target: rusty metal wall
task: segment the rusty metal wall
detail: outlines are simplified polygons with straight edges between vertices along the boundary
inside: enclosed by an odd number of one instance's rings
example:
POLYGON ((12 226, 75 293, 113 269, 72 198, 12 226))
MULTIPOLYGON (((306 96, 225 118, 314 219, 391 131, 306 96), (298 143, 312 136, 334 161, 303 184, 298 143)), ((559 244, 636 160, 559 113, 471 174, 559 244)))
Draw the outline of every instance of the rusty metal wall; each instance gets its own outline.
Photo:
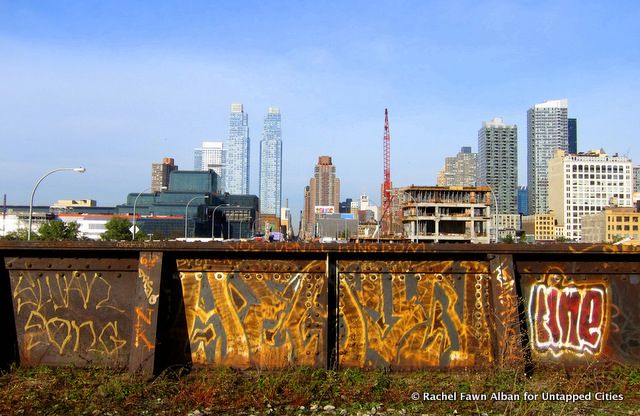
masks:
POLYGON ((344 367, 415 369, 433 367, 454 368, 492 365, 493 356, 489 324, 491 317, 489 303, 488 267, 486 263, 462 261, 351 261, 339 261, 339 366, 344 367))
POLYGON ((546 245, 303 244, 213 243, 26 243, 0 242, 1 263, 0 306, 9 340, 0 351, 0 367, 16 361, 23 365, 46 364, 98 365, 120 367, 149 375, 175 365, 230 366, 240 368, 281 368, 289 366, 387 368, 393 369, 519 367, 530 365, 584 366, 615 363, 640 364, 640 301, 640 249, 598 245, 546 245))
POLYGON ((517 265, 522 284, 531 352, 534 361, 543 364, 589 365, 597 362, 640 363, 640 328, 637 319, 640 315, 640 265, 636 262, 627 263, 603 262, 555 262, 547 264, 536 262, 522 262, 517 265))
POLYGON ((295 365, 301 366, 326 367, 327 297, 326 261, 316 260, 281 260, 177 259, 177 267, 182 285, 186 318, 193 363, 231 366, 239 368, 255 367, 260 368, 282 368, 295 365))

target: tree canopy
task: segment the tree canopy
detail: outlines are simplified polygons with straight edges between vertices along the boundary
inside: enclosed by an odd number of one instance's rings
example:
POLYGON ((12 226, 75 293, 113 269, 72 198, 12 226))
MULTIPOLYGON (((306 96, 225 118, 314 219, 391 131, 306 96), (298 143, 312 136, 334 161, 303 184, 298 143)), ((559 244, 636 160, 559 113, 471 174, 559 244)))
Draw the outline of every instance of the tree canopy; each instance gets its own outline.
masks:
MULTIPOLYGON (((128 241, 132 241, 132 235, 130 231, 131 223, 128 218, 120 217, 113 217, 106 223, 105 227, 106 231, 100 236, 101 240, 106 241, 118 241, 123 240, 128 241)), ((147 236, 142 230, 138 230, 135 235, 136 240, 144 240, 147 236)))
POLYGON ((79 224, 75 222, 66 223, 59 220, 52 220, 42 224, 41 224, 38 230, 38 235, 36 238, 40 240, 54 241, 73 240, 78 240, 79 230, 79 224))

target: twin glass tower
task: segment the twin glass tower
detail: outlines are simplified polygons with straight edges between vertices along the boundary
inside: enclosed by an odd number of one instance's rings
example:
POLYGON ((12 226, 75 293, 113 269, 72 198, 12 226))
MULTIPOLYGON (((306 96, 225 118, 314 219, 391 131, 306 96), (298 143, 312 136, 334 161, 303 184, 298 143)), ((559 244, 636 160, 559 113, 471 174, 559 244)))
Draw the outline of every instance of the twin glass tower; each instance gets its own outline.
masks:
MULTIPOLYGON (((260 146, 259 185, 260 211, 262 215, 280 216, 282 189, 282 145, 281 116, 279 108, 270 107, 265 118, 260 146)), ((230 116, 229 135, 226 152, 225 175, 225 193, 243 195, 249 194, 250 148, 250 143, 248 121, 248 114, 244 112, 242 104, 232 104, 230 116)))

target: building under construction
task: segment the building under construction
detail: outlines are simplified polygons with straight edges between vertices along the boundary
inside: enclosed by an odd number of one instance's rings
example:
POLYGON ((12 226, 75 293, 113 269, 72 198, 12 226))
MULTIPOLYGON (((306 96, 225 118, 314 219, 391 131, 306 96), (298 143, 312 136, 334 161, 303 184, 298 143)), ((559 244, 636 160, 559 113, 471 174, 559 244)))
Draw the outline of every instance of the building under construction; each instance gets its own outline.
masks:
POLYGON ((415 242, 433 242, 438 243, 453 242, 490 243, 490 238, 489 230, 491 222, 490 204, 491 198, 491 191, 489 187, 456 187, 413 186, 401 188, 402 204, 402 220, 405 236, 415 242))

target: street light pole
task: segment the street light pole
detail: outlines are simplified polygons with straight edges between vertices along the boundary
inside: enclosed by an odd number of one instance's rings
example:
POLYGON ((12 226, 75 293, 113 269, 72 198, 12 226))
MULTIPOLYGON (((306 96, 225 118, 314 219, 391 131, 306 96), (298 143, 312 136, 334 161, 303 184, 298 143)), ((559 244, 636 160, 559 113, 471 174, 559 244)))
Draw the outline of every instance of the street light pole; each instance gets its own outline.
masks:
POLYGON ((185 212, 185 219, 184 232, 185 240, 187 237, 187 233, 188 229, 187 225, 188 221, 188 208, 191 202, 199 198, 205 198, 208 196, 204 195, 198 195, 200 196, 196 196, 190 199, 186 205, 185 212))
POLYGON ((213 239, 215 237, 214 234, 215 214, 215 211, 222 206, 228 206, 231 204, 226 203, 225 204, 221 204, 215 207, 213 211, 212 218, 212 223, 211 238, 213 239))
POLYGON ((139 198, 143 193, 148 191, 152 188, 150 187, 149 187, 140 192, 136 197, 134 201, 133 208, 132 230, 132 240, 135 240, 136 226, 136 205, 139 198))
POLYGON ((56 172, 63 171, 72 171, 80 173, 83 173, 87 170, 83 167, 77 167, 75 168, 60 168, 54 169, 48 172, 41 177, 39 179, 36 183, 32 191, 30 199, 29 215, 28 226, 27 240, 31 239, 32 224, 33 206, 33 202, 35 193, 37 188, 42 181, 48 176, 56 172))

